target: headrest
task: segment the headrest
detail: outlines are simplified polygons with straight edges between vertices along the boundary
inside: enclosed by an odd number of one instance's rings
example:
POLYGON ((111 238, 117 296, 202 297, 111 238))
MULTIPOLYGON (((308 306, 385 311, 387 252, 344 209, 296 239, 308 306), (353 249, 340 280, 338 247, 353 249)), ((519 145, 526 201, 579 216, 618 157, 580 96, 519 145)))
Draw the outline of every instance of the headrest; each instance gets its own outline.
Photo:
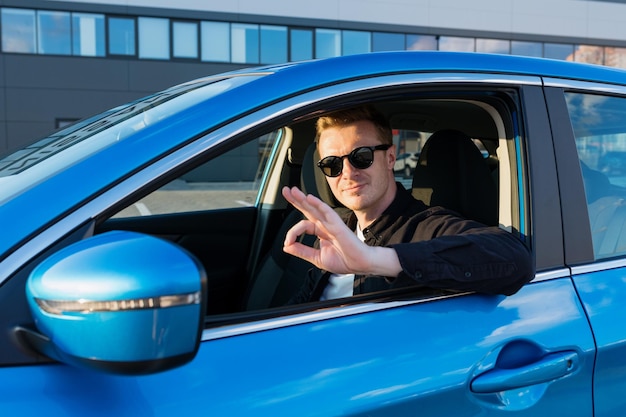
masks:
POLYGON ((330 189, 324 175, 317 166, 317 162, 320 160, 315 141, 308 146, 305 152, 302 163, 301 176, 301 188, 304 193, 314 195, 332 207, 338 207, 340 204, 335 198, 330 189))
POLYGON ((433 133, 424 146, 422 150, 414 173, 412 191, 413 196, 431 206, 441 206, 456 211, 467 218, 476 220, 488 225, 498 225, 498 195, 496 183, 486 162, 481 153, 470 137, 457 130, 446 129, 433 133))

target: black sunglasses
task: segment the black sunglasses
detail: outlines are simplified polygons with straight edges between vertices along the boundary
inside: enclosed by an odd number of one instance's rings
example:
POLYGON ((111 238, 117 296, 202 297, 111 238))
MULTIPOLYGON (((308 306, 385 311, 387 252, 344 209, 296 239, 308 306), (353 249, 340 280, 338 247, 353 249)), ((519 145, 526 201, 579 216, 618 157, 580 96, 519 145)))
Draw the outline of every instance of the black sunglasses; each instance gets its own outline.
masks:
POLYGON ((383 145, 371 146, 365 146, 356 148, 346 155, 340 156, 329 156, 322 159, 317 163, 317 165, 327 177, 336 177, 341 174, 343 167, 343 159, 347 157, 352 166, 358 169, 365 169, 372 165, 374 157, 374 151, 379 150, 387 150, 392 146, 388 144, 381 144, 383 145))

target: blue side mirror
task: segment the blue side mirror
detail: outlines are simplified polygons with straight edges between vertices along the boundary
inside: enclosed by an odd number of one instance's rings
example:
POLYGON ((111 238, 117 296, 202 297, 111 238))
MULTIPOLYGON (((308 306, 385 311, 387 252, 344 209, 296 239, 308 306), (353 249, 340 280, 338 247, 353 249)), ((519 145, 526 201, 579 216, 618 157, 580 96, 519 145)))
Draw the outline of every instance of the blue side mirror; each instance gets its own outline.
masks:
POLYGON ((155 237, 132 232, 115 231, 95 236, 66 247, 45 260, 31 273, 26 286, 27 297, 39 333, 33 346, 43 354, 65 363, 121 374, 141 374, 157 372, 186 363, 196 355, 202 331, 206 296, 206 275, 202 266, 194 257, 175 244, 155 237))

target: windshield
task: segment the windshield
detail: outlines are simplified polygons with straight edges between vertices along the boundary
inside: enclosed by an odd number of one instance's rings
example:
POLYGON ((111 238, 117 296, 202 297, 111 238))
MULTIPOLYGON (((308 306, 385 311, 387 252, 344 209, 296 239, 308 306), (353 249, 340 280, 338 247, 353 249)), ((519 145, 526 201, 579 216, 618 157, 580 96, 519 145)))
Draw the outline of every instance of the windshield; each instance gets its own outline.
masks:
POLYGON ((174 114, 228 90, 256 79, 260 75, 249 75, 224 78, 208 78, 180 85, 119 107, 110 110, 98 115, 81 121, 25 147, 0 158, 0 202, 36 184, 92 154, 126 138, 174 114))

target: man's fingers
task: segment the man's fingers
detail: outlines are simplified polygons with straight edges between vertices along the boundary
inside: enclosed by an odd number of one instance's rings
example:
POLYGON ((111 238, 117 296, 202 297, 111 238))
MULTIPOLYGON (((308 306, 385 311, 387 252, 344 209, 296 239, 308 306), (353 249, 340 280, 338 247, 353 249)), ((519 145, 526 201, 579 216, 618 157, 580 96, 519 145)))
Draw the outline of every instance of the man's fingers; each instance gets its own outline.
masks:
POLYGON ((305 234, 315 235, 315 225, 311 221, 305 220, 301 220, 289 229, 286 234, 285 239, 284 245, 287 246, 292 244, 297 241, 300 235, 305 234))

